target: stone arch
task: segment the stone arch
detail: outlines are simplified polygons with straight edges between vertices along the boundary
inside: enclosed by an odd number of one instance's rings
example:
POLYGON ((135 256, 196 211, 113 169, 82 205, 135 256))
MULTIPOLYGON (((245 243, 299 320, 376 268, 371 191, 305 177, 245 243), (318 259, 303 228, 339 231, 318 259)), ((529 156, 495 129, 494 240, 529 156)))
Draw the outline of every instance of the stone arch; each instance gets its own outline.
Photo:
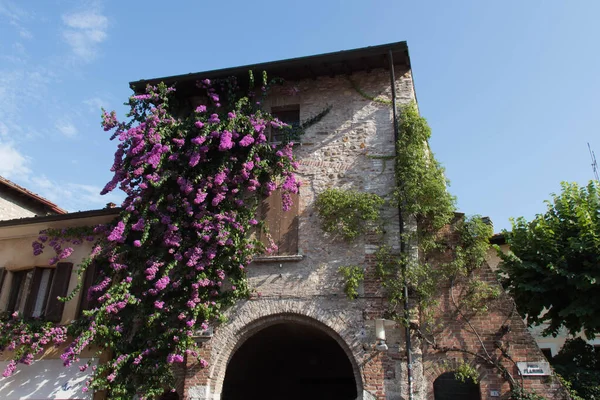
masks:
POLYGON ((251 300, 241 304, 230 311, 230 322, 218 328, 211 341, 210 391, 213 399, 219 399, 222 391, 225 374, 228 364, 236 350, 240 348, 245 341, 259 331, 273 325, 288 322, 307 325, 318 329, 326 333, 337 342, 350 361, 357 387, 358 398, 363 399, 363 379, 359 365, 364 356, 364 352, 360 338, 360 332, 356 330, 358 319, 354 317, 354 321, 349 321, 350 316, 344 310, 326 310, 320 307, 315 303, 299 300, 295 301, 283 300, 251 300))
POLYGON ((436 379, 444 374, 456 371, 461 363, 466 363, 478 371, 480 383, 486 380, 488 373, 488 369, 470 359, 464 359, 457 357, 453 357, 439 356, 434 359, 426 362, 424 367, 425 397, 428 400, 435 400, 434 391, 434 383, 436 379))
POLYGON ((446 372, 436 378, 437 379, 433 382, 434 398, 436 400, 448 400, 452 399, 469 400, 481 400, 480 384, 470 381, 461 381, 456 378, 454 372, 446 372))

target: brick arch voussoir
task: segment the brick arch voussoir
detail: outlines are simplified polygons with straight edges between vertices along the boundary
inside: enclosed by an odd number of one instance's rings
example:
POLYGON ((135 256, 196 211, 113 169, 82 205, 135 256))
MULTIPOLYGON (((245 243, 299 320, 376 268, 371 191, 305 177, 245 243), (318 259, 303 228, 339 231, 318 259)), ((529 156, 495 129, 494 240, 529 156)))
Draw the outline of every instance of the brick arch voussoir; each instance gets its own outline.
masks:
POLYGON ((489 372, 487 368, 479 363, 475 362, 472 358, 465 359, 459 356, 452 357, 445 355, 443 356, 438 356, 431 359, 424 363, 424 379, 426 388, 425 393, 425 398, 428 400, 435 400, 434 393, 433 384, 436 379, 444 373, 456 371, 461 362, 467 363, 477 371, 479 376, 480 382, 485 381, 489 372))
POLYGON ((357 393, 361 394, 363 390, 363 381, 359 362, 364 356, 364 350, 360 341, 356 337, 354 330, 348 328, 348 324, 338 312, 323 309, 316 304, 298 301, 251 300, 237 306, 229 312, 229 322, 216 329, 214 336, 211 340, 211 353, 210 372, 212 392, 218 395, 222 390, 227 365, 237 349, 249 338, 259 331, 272 325, 288 321, 311 326, 325 332, 337 342, 346 354, 352 366, 357 387, 357 393))

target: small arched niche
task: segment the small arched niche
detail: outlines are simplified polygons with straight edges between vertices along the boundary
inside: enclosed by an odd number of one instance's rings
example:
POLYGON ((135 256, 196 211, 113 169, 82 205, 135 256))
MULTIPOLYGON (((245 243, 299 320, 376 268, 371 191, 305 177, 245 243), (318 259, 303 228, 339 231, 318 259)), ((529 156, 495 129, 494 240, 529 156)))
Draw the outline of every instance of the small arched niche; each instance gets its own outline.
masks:
POLYGON ((447 372, 440 375, 433 383, 434 393, 434 400, 481 400, 480 390, 479 385, 469 380, 463 382, 457 379, 454 372, 447 372))

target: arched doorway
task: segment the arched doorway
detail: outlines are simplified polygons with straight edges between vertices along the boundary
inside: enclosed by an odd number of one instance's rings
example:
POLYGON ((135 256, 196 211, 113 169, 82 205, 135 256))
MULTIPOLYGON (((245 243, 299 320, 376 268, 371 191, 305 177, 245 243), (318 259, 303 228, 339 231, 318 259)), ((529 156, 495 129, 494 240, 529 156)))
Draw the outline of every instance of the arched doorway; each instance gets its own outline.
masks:
POLYGON ((480 390, 479 385, 474 383, 470 380, 463 382, 455 378, 455 372, 446 372, 438 377, 433 383, 434 391, 434 400, 481 400, 480 390))
POLYGON ((357 398, 357 387, 351 362, 336 340, 318 328, 294 322, 286 322, 271 325, 259 331, 245 341, 235 353, 228 363, 223 385, 222 400, 255 399, 267 400, 282 399, 294 400, 307 399, 340 400, 353 400, 357 398))

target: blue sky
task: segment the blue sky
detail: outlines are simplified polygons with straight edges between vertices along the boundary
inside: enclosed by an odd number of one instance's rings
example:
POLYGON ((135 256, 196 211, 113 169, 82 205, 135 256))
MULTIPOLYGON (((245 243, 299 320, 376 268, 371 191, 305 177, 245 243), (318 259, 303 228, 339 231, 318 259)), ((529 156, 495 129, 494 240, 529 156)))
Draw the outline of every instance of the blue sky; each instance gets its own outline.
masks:
POLYGON ((598 51, 600 2, 590 1, 375 1, 201 1, 20 1, 0 0, 0 174, 54 201, 71 211, 104 207, 107 202, 120 200, 118 195, 99 197, 98 193, 109 178, 114 145, 99 125, 100 106, 123 112, 122 104, 130 94, 129 81, 308 55, 406 40, 409 46, 420 110, 433 128, 432 148, 444 166, 463 213, 490 215, 497 230, 509 227, 508 217, 521 215, 529 218, 544 210, 543 200, 559 190, 561 180, 585 183, 593 177, 586 142, 600 154, 600 55, 598 51))

